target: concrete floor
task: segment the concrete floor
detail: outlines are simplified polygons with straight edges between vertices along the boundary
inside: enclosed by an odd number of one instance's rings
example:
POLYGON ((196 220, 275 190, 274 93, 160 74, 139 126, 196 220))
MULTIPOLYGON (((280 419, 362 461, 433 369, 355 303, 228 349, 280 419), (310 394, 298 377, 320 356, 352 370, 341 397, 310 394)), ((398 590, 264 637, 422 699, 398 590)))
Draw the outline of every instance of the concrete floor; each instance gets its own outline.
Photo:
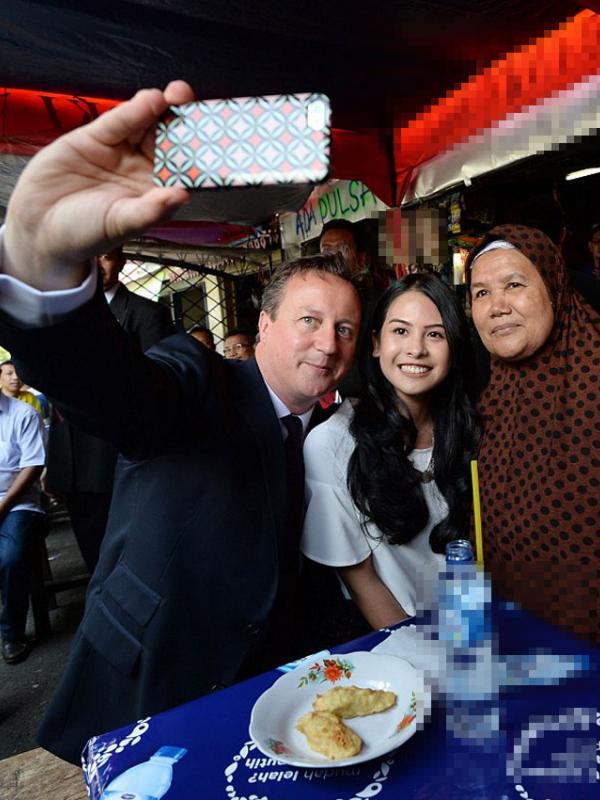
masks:
MULTIPOLYGON (((56 597, 57 608, 50 611, 51 632, 41 640, 36 642, 27 660, 17 665, 7 665, 0 657, 0 760, 37 747, 35 736, 39 722, 58 682, 64 667, 70 644, 83 612, 85 588, 81 587, 58 593, 56 597)), ((51 530, 46 540, 50 566, 53 578, 61 580, 85 573, 85 567, 67 518, 58 516, 52 523, 51 530)), ((28 620, 27 635, 33 639, 34 633, 31 613, 28 620)))

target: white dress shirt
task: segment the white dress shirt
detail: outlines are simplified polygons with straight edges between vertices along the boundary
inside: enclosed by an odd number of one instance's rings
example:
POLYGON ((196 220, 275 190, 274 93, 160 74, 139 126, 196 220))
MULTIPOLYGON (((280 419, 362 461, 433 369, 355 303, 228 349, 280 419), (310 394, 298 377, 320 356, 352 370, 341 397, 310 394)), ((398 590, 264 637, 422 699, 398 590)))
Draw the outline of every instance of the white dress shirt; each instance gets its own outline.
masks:
POLYGON ((97 272, 95 268, 78 287, 62 290, 40 291, 9 275, 1 274, 5 266, 4 239, 4 225, 0 229, 0 309, 23 327, 41 327, 55 323, 90 300, 95 293, 97 282, 97 272))
MULTIPOLYGON (((292 413, 266 382, 265 384, 269 393, 275 412, 279 419, 284 441, 287 439, 288 431, 285 425, 281 420, 292 413)), ((303 431, 303 436, 306 436, 307 431, 314 408, 314 405, 312 408, 302 414, 294 414, 302 421, 303 431)))
POLYGON ((107 302, 109 305, 121 285, 118 280, 117 283, 107 291, 104 291, 104 295, 107 302))

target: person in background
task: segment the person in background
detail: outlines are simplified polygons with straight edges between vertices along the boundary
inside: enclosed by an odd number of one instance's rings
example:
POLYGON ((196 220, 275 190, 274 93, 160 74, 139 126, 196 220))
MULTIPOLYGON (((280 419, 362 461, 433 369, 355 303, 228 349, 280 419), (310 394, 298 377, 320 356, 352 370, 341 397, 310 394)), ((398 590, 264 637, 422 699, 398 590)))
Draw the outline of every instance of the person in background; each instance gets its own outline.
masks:
POLYGON ((239 361, 246 361, 254 356, 254 344, 255 338, 250 331, 243 329, 232 329, 227 334, 224 340, 224 347, 223 351, 225 359, 231 359, 239 361))
POLYGON ((199 324, 195 324, 188 330, 188 334, 190 335, 198 341, 208 349, 214 351, 216 348, 213 333, 207 328, 199 324))
POLYGON ((18 375, 14 363, 9 360, 3 362, 0 366, 0 388, 3 394, 7 396, 28 404, 42 417, 42 408, 38 399, 32 392, 25 390, 23 382, 18 375))
POLYGON ((175 332, 168 307, 131 292, 118 278, 126 262, 121 246, 99 256, 97 260, 105 297, 113 314, 121 326, 138 341, 142 351, 146 351, 155 344, 175 332))
POLYGON ((49 427, 51 410, 51 405, 47 397, 41 392, 33 387, 24 384, 22 388, 31 393, 39 403, 41 410, 41 415, 45 426, 49 427))
POLYGON ((341 219, 328 221, 323 227, 319 237, 319 249, 322 254, 338 253, 343 256, 353 277, 360 283, 364 281, 368 273, 367 264, 367 256, 359 226, 348 221, 341 219))
POLYGON ((41 505, 39 482, 45 460, 44 438, 41 417, 33 408, 3 391, 0 395, 0 522, 0 597, 2 604, 0 615, 0 632, 2 639, 2 657, 7 664, 16 664, 28 657, 30 645, 25 636, 32 560, 35 556, 36 538, 43 535, 45 518, 41 505))
POLYGON ((374 629, 391 625, 431 605, 433 585, 444 562, 445 543, 468 534, 470 506, 469 461, 476 449, 478 427, 469 383, 472 372, 472 359, 466 319, 453 292, 435 275, 415 274, 404 277, 385 291, 367 324, 373 335, 359 354, 364 390, 356 405, 347 400, 330 419, 310 433, 305 443, 307 507, 301 549, 307 558, 336 569, 363 616, 374 629))
POLYGON ((484 428, 479 457, 485 563, 497 591, 552 622, 600 644, 600 573, 597 566, 600 552, 600 394, 598 366, 600 362, 600 316, 572 289, 560 251, 543 232, 519 225, 504 225, 493 228, 467 260, 473 320, 491 359, 491 379, 479 402, 484 428))

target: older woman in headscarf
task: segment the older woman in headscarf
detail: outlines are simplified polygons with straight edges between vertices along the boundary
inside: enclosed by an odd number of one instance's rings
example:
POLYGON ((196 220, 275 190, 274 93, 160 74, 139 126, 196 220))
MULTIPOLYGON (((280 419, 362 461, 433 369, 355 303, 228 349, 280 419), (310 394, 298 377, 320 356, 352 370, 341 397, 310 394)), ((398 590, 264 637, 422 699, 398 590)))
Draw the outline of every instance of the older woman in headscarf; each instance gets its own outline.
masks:
POLYGON ((479 402, 484 428, 479 459, 485 562, 498 592, 551 621, 600 644, 600 316, 571 288, 562 256, 551 240, 538 230, 516 225, 496 226, 470 255, 469 264, 473 321, 491 357, 491 379, 479 402))

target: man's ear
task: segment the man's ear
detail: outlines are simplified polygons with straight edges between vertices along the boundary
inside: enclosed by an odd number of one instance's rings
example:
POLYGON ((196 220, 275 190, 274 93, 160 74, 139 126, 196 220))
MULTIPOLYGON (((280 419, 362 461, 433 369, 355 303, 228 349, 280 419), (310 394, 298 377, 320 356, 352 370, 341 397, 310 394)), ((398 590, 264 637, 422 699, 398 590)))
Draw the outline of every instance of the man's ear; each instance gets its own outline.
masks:
POLYGON ((264 341, 265 334, 268 334, 268 330, 271 323, 271 319, 267 313, 263 309, 259 316, 258 325, 259 341, 264 341))

